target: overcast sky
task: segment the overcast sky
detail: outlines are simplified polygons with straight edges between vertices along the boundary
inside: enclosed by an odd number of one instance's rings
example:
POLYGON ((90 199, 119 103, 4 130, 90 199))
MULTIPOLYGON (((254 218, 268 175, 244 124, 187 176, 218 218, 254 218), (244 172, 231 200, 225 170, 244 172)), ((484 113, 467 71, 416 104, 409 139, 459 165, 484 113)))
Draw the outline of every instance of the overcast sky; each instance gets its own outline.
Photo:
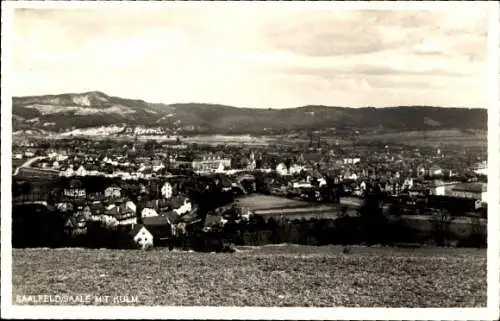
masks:
POLYGON ((14 95, 52 94, 98 90, 111 95, 162 103, 196 102, 218 103, 245 107, 282 108, 313 104, 356 107, 365 106, 427 105, 457 107, 486 107, 487 16, 485 12, 469 10, 444 13, 431 12, 351 11, 345 12, 325 11, 243 10, 227 9, 209 10, 183 8, 158 11, 104 9, 84 10, 17 10, 14 19, 14 95))

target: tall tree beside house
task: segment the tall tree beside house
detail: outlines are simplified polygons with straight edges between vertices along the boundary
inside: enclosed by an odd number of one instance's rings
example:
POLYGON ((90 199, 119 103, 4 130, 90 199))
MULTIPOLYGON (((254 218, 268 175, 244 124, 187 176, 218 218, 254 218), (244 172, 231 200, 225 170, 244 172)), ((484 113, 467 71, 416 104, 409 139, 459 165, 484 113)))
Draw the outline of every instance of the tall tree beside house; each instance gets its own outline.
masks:
POLYGON ((366 195, 362 205, 358 211, 360 227, 365 241, 370 245, 380 243, 384 244, 387 243, 387 237, 386 233, 387 225, 387 219, 384 214, 382 204, 382 193, 370 193, 366 195))
POLYGON ((276 168, 279 163, 279 162, 273 157, 269 159, 267 163, 268 163, 269 167, 270 168, 274 170, 275 168, 276 170, 276 168))
POLYGON ((255 172, 255 179, 256 191, 257 193, 268 194, 270 193, 271 187, 269 182, 269 178, 262 173, 261 172, 257 172, 256 174, 255 172))
POLYGON ((29 182, 22 182, 20 190, 21 190, 21 194, 26 195, 30 194, 32 192, 33 188, 32 184, 29 182))
POLYGON ((469 246, 480 248, 485 248, 487 245, 487 228, 486 224, 482 224, 477 216, 476 217, 471 218, 471 228, 469 236, 463 241, 464 245, 469 246))
POLYGON ((255 168, 258 169, 263 168, 264 163, 262 159, 256 159, 255 162, 255 168))
POLYGON ((403 210, 399 202, 396 201, 392 203, 389 208, 389 214, 396 217, 400 217, 402 214, 402 210, 403 210))
POLYGON ((144 143, 143 147, 146 152, 150 153, 154 151, 157 145, 157 144, 156 140, 149 139, 144 143))
POLYGON ((292 164, 292 162, 291 158, 288 157, 284 159, 284 163, 287 169, 288 170, 289 170, 292 164))
POLYGON ((451 225, 455 217, 447 210, 444 209, 439 211, 440 212, 433 216, 432 224, 433 226, 433 233, 435 242, 440 246, 447 245, 452 237, 451 229, 451 225))

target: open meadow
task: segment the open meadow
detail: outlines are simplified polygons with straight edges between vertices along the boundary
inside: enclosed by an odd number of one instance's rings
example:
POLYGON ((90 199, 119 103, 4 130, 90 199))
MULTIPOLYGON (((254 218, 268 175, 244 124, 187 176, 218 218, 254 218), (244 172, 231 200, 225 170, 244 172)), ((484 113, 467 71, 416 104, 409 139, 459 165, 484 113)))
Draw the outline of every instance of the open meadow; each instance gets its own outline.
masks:
POLYGON ((440 130, 418 131, 399 132, 379 134, 362 135, 358 138, 362 142, 382 142, 409 145, 419 147, 427 147, 431 146, 436 147, 444 147, 452 145, 457 145, 465 147, 476 147, 487 146, 487 131, 481 131, 479 130, 467 132, 455 129, 449 130, 440 130))
POLYGON ((352 247, 350 253, 345 254, 340 246, 313 247, 294 245, 276 245, 260 247, 239 247, 234 254, 181 252, 156 249, 149 251, 121 250, 57 249, 13 249, 13 299, 18 295, 105 295, 138 296, 140 305, 159 305, 260 306, 375 307, 486 307, 486 251, 474 249, 434 248, 408 249, 352 247))
POLYGON ((293 199, 277 196, 256 194, 243 197, 238 200, 238 204, 253 211, 254 214, 266 217, 272 217, 283 216, 290 220, 306 218, 325 219, 334 219, 341 214, 341 207, 348 204, 352 207, 349 211, 349 213, 353 212, 353 208, 356 208, 351 199, 346 199, 343 204, 323 204, 319 203, 293 199))
POLYGON ((255 194, 238 199, 238 202, 241 206, 250 208, 251 210, 276 209, 281 209, 288 208, 286 209, 299 208, 310 208, 319 205, 316 203, 299 200, 296 200, 283 197, 268 195, 255 194))

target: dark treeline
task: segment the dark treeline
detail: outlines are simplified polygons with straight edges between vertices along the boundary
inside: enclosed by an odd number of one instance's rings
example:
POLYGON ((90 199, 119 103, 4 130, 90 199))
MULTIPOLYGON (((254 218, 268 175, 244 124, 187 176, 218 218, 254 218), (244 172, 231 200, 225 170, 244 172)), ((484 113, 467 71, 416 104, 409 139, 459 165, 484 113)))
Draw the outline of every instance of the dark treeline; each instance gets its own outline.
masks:
MULTIPOLYGON (((243 245, 256 245, 274 243, 294 243, 314 245, 341 244, 396 245, 402 243, 448 245, 452 242, 459 246, 486 247, 486 227, 474 218, 467 226, 468 233, 456 234, 451 227, 455 214, 453 210, 444 210, 429 218, 431 229, 417 228, 399 215, 385 215, 382 205, 384 198, 379 194, 367 194, 357 216, 342 215, 335 219, 288 220, 284 218, 276 219, 267 219, 261 216, 251 216, 250 222, 236 223, 230 220, 223 228, 205 233, 200 226, 193 226, 183 238, 174 240, 174 246, 191 248, 200 250, 208 248, 223 248, 225 243, 231 243, 243 245)), ((58 212, 49 202, 49 206, 39 205, 14 205, 13 210, 13 247, 53 246, 74 246, 124 248, 131 246, 131 237, 127 228, 110 229, 97 223, 88 224, 81 234, 78 229, 69 231, 66 224, 71 213, 58 212)), ((224 183, 209 177, 198 177, 194 179, 179 179, 179 189, 188 195, 197 206, 199 216, 203 221, 207 214, 232 202, 234 198, 233 193, 224 191, 224 183)), ((99 178, 85 178, 77 181, 84 186, 89 193, 101 191, 112 182, 99 178)), ((140 182, 126 182, 118 180, 114 183, 121 185, 124 196, 138 195, 140 182)), ((40 190, 35 181, 22 183, 31 185, 14 185, 14 195, 26 193, 35 189, 40 190)), ((72 179, 61 179, 54 185, 50 184, 49 190, 53 191, 52 187, 64 188, 75 183, 72 179)), ((155 198, 156 182, 149 182, 148 187, 149 193, 145 198, 155 198)), ((396 205, 390 211, 399 212, 396 205)), ((57 197, 57 193, 50 193, 51 197, 57 197)), ((155 246, 162 245, 155 240, 155 246)))
POLYGON ((472 226, 466 237, 456 234, 447 226, 439 221, 432 223, 436 226, 430 231, 423 231, 410 226, 405 220, 401 219, 375 222, 358 217, 346 216, 338 219, 326 219, 276 220, 272 218, 266 219, 262 217, 258 217, 249 225, 234 227, 227 226, 221 231, 220 238, 226 241, 239 245, 258 245, 288 243, 319 246, 324 245, 359 245, 410 246, 423 246, 427 245, 446 246, 452 245, 462 247, 473 247, 482 248, 486 247, 486 228, 479 224, 472 226))
MULTIPOLYGON (((308 219, 294 220, 267 218, 260 216, 252 216, 249 223, 228 223, 221 229, 208 232, 193 228, 186 235, 167 244, 155 241, 155 246, 172 246, 197 250, 223 248, 225 244, 232 243, 238 245, 257 245, 287 243, 311 245, 327 245, 331 244, 352 245, 356 244, 397 246, 404 244, 445 246, 455 242, 455 246, 472 247, 486 247, 486 228, 478 222, 471 224, 466 236, 454 233, 450 227, 450 221, 441 217, 434 219, 431 231, 418 229, 409 225, 404 219, 400 218, 390 220, 382 216, 377 217, 351 216, 346 215, 335 219, 308 219)), ((64 217, 41 206, 14 210, 18 218, 13 221, 13 247, 35 247, 42 246, 53 247, 76 246, 95 248, 128 248, 133 247, 127 227, 112 229, 101 226, 96 222, 87 225, 85 234, 69 233, 64 224, 64 217)))

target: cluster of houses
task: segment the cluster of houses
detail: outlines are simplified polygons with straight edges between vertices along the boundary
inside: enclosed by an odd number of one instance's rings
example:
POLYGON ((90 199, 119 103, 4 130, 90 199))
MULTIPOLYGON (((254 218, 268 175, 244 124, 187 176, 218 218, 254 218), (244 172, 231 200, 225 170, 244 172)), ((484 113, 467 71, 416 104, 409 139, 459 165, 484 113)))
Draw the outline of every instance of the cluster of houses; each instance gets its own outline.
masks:
POLYGON ((54 153, 48 154, 46 158, 38 163, 38 167, 59 170, 61 176, 91 176, 102 175, 112 177, 121 177, 125 179, 138 178, 149 178, 158 175, 164 175, 168 174, 168 169, 173 168, 183 168, 192 170, 195 172, 223 172, 231 169, 231 159, 220 154, 215 154, 209 153, 192 157, 182 157, 179 153, 161 154, 157 154, 154 156, 136 155, 134 148, 127 155, 103 156, 92 154, 81 154, 69 156, 64 154, 54 153))
MULTIPOLYGON (((379 190, 393 196, 397 196, 401 194, 408 194, 412 196, 425 196, 429 195, 446 196, 475 200, 484 204, 488 203, 487 182, 465 182, 449 180, 445 181, 441 179, 429 179, 405 177, 395 175, 393 178, 381 180, 376 178, 364 177, 359 178, 355 177, 336 177, 332 180, 334 184, 341 184, 344 194, 361 197, 365 195, 368 186, 376 185, 379 190)), ((314 177, 309 175, 304 179, 292 179, 288 180, 288 184, 279 186, 283 189, 303 189, 320 188, 327 185, 326 178, 319 176, 314 177)), ((278 191, 276 194, 283 194, 278 191)))
MULTIPOLYGON (((134 202, 122 194, 122 189, 118 186, 112 185, 105 188, 101 198, 93 200, 89 196, 86 190, 78 179, 72 179, 66 188, 62 191, 62 196, 54 206, 60 211, 69 213, 66 226, 73 235, 85 235, 89 222, 99 222, 107 228, 126 227, 131 231, 133 240, 141 247, 151 247, 155 239, 159 239, 185 232, 186 226, 201 221, 198 217, 197 208, 188 197, 180 193, 173 193, 174 187, 167 181, 161 187, 161 195, 157 198, 134 202)), ((210 225, 224 224, 225 220, 219 216, 215 215, 219 220, 209 219, 210 225)))
POLYGON ((465 166, 456 165, 463 155, 441 150, 426 151, 418 149, 383 146, 379 148, 359 147, 349 149, 314 149, 304 150, 298 147, 238 148, 233 147, 209 148, 202 146, 190 146, 180 143, 157 146, 152 150, 142 149, 136 141, 133 145, 126 145, 105 150, 90 146, 70 152, 64 149, 52 150, 46 153, 47 158, 37 163, 36 167, 57 170, 61 176, 99 176, 118 177, 124 179, 150 179, 156 177, 169 176, 171 170, 177 168, 189 169, 197 173, 218 173, 231 175, 240 171, 252 172, 256 171, 273 172, 287 179, 292 188, 305 188, 325 184, 325 177, 333 178, 335 183, 345 182, 352 186, 353 193, 362 195, 367 182, 380 181, 383 190, 395 194, 408 190, 419 190, 423 184, 433 195, 463 195, 460 197, 474 197, 486 202, 485 184, 478 188, 481 183, 461 185, 461 172, 466 168, 475 175, 482 176, 487 175, 487 165, 485 161, 465 166), (414 180, 425 181, 415 185, 414 180), (475 191, 458 191, 467 188, 475 191), (307 176, 315 178, 311 180, 307 176))

